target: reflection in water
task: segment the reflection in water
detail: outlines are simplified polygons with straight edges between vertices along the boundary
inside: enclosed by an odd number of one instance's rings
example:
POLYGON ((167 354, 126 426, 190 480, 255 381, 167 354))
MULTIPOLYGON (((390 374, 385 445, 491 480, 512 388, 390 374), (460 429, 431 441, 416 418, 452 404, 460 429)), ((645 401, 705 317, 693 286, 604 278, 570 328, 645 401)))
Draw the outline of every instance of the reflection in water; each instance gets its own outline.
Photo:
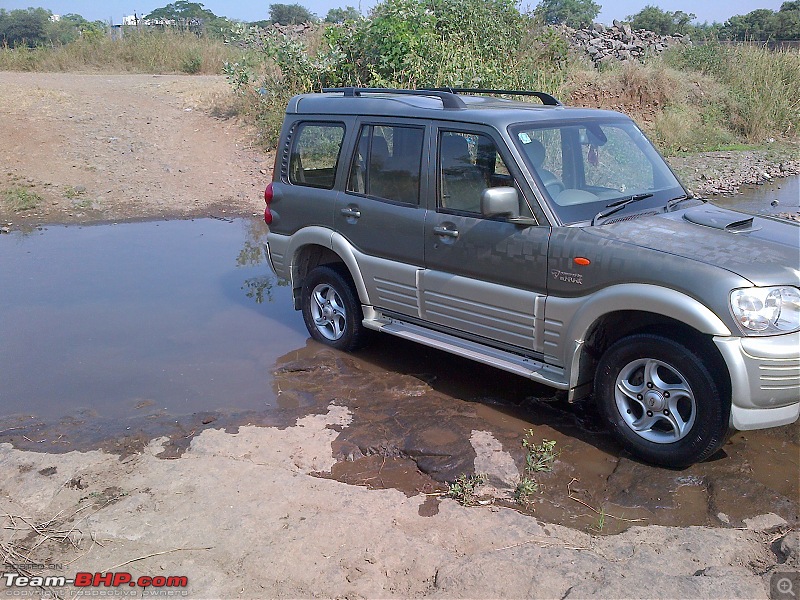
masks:
POLYGON ((634 518, 665 525, 740 525, 741 519, 770 511, 797 523, 799 426, 737 433, 714 460, 679 471, 654 468, 631 460, 611 441, 592 406, 559 404, 553 390, 504 372, 398 338, 379 336, 362 353, 344 354, 309 340, 300 315, 292 309, 291 289, 273 284, 261 247, 266 227, 257 219, 228 223, 210 220, 164 222, 95 227, 57 227, 27 235, 10 234, 0 238, 0 439, 38 450, 65 451, 98 441, 119 455, 140 451, 151 439, 167 434, 172 457, 185 449, 200 430, 251 423, 283 427, 308 413, 326 412, 331 402, 348 408, 354 421, 340 432, 331 449, 340 462, 333 475, 343 481, 400 488, 410 494, 445 489, 442 483, 475 470, 474 432, 489 434, 522 470, 525 460, 521 439, 532 428, 540 439, 556 440, 560 454, 552 472, 536 475, 541 492, 534 501, 536 517, 585 529, 598 521, 587 505, 628 520, 609 520, 605 532, 628 527, 634 518), (261 284, 263 304, 247 292, 261 284), (60 425, 48 429, 46 422, 67 415, 60 425))
MULTIPOLYGON (((260 220, 245 221, 247 237, 237 259, 237 263, 239 267, 265 265, 267 259, 264 247, 267 230, 265 224, 260 220)), ((270 303, 273 299, 272 285, 288 286, 289 282, 277 279, 268 268, 269 274, 247 278, 244 282, 241 289, 245 291, 247 297, 253 299, 258 304, 264 303, 265 296, 270 303)))
POLYGON ((53 227, 26 235, 14 233, 0 237, 0 331, 0 415, 33 414, 50 419, 84 410, 108 418, 163 411, 178 415, 207 410, 262 409, 275 404, 271 381, 276 358, 304 344, 307 336, 301 317, 293 310, 289 288, 275 286, 260 248, 266 227, 256 219, 228 223, 206 219, 83 227, 53 227), (252 301, 271 296, 276 301, 260 304, 252 301))

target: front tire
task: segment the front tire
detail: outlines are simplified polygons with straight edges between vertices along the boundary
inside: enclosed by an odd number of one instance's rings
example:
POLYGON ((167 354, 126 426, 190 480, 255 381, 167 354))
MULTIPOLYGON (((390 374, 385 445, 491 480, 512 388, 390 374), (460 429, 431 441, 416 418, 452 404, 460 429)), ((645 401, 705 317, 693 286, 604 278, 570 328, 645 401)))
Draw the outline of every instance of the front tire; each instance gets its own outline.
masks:
POLYGON ((725 397, 702 356, 674 340, 655 334, 638 334, 623 338, 611 346, 601 358, 595 380, 595 398, 614 436, 631 453, 651 463, 669 467, 681 468, 706 459, 716 452, 726 440, 730 410, 730 399, 725 397))
POLYGON ((367 332, 362 323, 363 315, 360 302, 348 273, 342 268, 330 265, 323 265, 313 269, 304 280, 301 293, 301 307, 305 324, 311 336, 319 342, 344 351, 354 351, 365 344, 367 332))

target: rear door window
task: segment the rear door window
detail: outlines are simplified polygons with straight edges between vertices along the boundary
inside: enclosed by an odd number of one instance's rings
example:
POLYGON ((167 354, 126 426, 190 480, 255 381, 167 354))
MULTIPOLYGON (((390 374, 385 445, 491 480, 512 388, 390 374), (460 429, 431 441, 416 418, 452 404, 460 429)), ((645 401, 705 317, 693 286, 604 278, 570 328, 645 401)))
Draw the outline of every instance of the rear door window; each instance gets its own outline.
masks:
POLYGON ((347 191, 372 197, 415 205, 419 203, 421 165, 424 135, 425 130, 420 127, 389 125, 364 125, 361 130, 358 143, 348 178, 347 191))

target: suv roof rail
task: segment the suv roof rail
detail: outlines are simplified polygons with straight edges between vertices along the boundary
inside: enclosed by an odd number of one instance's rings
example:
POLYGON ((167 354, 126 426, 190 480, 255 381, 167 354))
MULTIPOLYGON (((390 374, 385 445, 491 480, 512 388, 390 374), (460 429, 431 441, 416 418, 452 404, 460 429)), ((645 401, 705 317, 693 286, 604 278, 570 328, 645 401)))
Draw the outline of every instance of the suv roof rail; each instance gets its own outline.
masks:
POLYGON ((382 93, 421 96, 426 96, 439 98, 442 102, 443 108, 448 109, 463 109, 467 106, 460 97, 454 92, 448 89, 423 89, 417 90, 401 89, 379 88, 339 87, 337 88, 323 88, 322 93, 336 92, 343 93, 345 97, 356 97, 368 94, 377 94, 382 93))
POLYGON ((538 98, 544 105, 551 106, 562 106, 563 104, 557 99, 551 95, 544 92, 523 90, 502 90, 498 89, 468 88, 440 87, 442 88, 430 88, 426 91, 438 91, 449 92, 454 94, 469 93, 477 94, 500 95, 532 96, 538 98))

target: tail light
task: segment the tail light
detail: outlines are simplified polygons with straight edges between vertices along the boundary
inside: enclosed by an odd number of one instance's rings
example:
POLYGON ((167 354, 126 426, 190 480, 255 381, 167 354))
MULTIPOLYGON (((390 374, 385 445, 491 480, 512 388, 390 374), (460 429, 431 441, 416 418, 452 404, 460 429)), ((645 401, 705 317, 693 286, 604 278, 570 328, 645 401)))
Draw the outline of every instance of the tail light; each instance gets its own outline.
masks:
POLYGON ((264 215, 265 224, 270 225, 274 219, 270 210, 270 205, 273 199, 273 185, 271 182, 265 189, 264 197, 266 204, 264 215))

